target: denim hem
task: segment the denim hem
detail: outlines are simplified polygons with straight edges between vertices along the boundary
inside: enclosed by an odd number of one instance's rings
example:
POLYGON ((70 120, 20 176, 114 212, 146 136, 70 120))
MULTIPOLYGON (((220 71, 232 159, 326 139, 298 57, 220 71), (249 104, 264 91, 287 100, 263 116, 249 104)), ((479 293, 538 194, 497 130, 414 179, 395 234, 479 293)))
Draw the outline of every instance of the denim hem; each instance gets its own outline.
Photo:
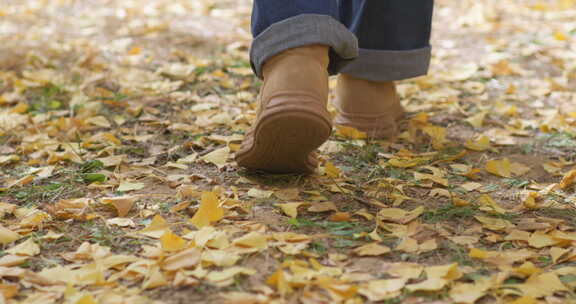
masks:
POLYGON ((345 26, 331 16, 316 14, 302 14, 276 23, 272 25, 254 39, 250 52, 251 64, 256 75, 261 78, 262 65, 270 58, 288 49, 294 48, 307 45, 317 44, 326 45, 331 47, 331 61, 329 70, 334 73, 343 66, 343 63, 355 58, 358 56, 358 41, 354 34, 348 30, 345 26))
POLYGON ((425 47, 420 49, 392 51, 390 50, 378 50, 360 49, 360 56, 343 68, 341 72, 359 78, 367 80, 383 82, 399 80, 426 75, 429 69, 431 54, 431 47, 425 47))

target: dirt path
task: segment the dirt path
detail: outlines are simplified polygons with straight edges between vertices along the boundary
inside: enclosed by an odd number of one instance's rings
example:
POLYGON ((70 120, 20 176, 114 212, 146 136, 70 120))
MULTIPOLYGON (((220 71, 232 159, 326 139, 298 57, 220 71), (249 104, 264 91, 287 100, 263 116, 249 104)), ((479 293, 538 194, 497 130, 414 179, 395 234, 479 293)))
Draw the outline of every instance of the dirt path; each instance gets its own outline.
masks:
POLYGON ((252 76, 248 60, 250 0, 178 0, 139 1, 135 0, 3 0, 0 14, 0 303, 569 303, 576 302, 576 198, 574 194, 576 130, 576 4, 575 0, 437 1, 432 69, 429 76, 401 82, 398 88, 409 114, 397 139, 389 141, 368 140, 349 130, 337 130, 320 152, 321 166, 314 176, 270 175, 243 171, 235 166, 232 156, 254 116, 255 100, 260 82, 252 76))

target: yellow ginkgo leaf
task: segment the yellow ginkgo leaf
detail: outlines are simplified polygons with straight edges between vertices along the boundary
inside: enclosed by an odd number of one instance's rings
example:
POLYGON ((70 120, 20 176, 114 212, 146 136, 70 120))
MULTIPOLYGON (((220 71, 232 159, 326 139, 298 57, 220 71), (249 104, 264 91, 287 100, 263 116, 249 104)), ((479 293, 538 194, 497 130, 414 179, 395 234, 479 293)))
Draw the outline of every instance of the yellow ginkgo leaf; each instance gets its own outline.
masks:
POLYGON ((144 289, 150 289, 162 286, 168 285, 169 283, 166 279, 165 277, 160 270, 158 266, 153 266, 155 267, 150 267, 146 276, 146 280, 143 282, 142 287, 144 289))
POLYGON ((363 288, 359 292, 373 302, 380 302, 397 296, 405 285, 408 280, 401 278, 399 279, 395 279, 377 280, 371 281, 363 288))
POLYGON ((561 41, 566 41, 568 39, 566 35, 562 32, 560 31, 556 31, 553 36, 554 36, 555 39, 561 41))
POLYGON ((450 296, 455 303, 463 303, 472 304, 477 302, 477 300, 484 296, 490 287, 492 283, 488 280, 481 280, 477 282, 469 284, 465 283, 458 283, 454 285, 450 291, 450 296))
POLYGON ((509 161, 508 158, 505 158, 501 160, 491 160, 487 161, 485 168, 487 172, 501 177, 510 178, 512 175, 511 170, 511 166, 509 161))
POLYGON ((404 158, 394 158, 390 160, 386 163, 394 167, 403 168, 408 168, 417 166, 425 161, 426 160, 424 160, 420 158, 412 158, 408 159, 404 158))
POLYGON ((515 284, 510 286, 517 288, 521 291, 523 295, 530 297, 537 298, 548 296, 558 292, 566 291, 568 290, 562 282, 555 273, 549 272, 538 275, 534 275, 528 278, 525 283, 521 284, 515 284))
POLYGON ((558 185, 560 189, 564 190, 573 184, 576 178, 576 169, 574 169, 565 174, 558 185))
POLYGON ((75 304, 94 304, 99 303, 94 300, 93 296, 89 294, 81 294, 76 301, 72 302, 75 304))
POLYGON ((267 199, 271 197, 274 193, 273 191, 263 190, 255 188, 251 188, 247 193, 248 196, 260 199, 267 199))
POLYGON ((429 125, 422 128, 422 131, 428 135, 431 139, 432 141, 432 145, 434 149, 439 150, 443 148, 445 143, 447 142, 446 137, 446 129, 442 127, 431 125, 429 125))
POLYGON ((234 240, 233 243, 236 246, 247 248, 252 248, 260 250, 266 249, 268 247, 267 242, 267 236, 261 233, 257 232, 251 232, 241 237, 234 240))
POLYGON ((0 225, 0 244, 4 244, 12 242, 19 239, 21 236, 17 233, 10 230, 0 225))
POLYGON ((169 271, 174 271, 182 269, 191 268, 195 266, 200 262, 202 253, 200 249, 196 248, 189 248, 170 256, 163 261, 162 265, 162 269, 169 271))
POLYGON ((526 198, 522 202, 522 206, 527 209, 538 209, 538 205, 537 202, 540 195, 539 196, 538 192, 530 191, 526 196, 526 198))
POLYGON ((370 243, 359 247, 355 249, 354 248, 354 253, 358 255, 359 256, 379 256, 390 252, 392 250, 388 247, 383 245, 381 245, 377 242, 373 243, 370 243))
POLYGON ((379 218, 383 220, 397 223, 402 224, 406 224, 410 222, 420 216, 425 210, 424 206, 420 206, 411 211, 407 211, 402 209, 396 208, 388 208, 380 210, 378 214, 379 218))
POLYGON ((367 138, 367 134, 354 128, 346 126, 340 125, 336 127, 336 135, 338 135, 345 138, 354 139, 365 139, 367 138))
POLYGON ((143 229, 137 232, 139 234, 148 236, 154 238, 159 238, 167 231, 169 226, 167 222, 163 219, 161 215, 158 214, 154 216, 154 217, 149 225, 143 229))
POLYGON ((19 288, 19 285, 15 284, 0 284, 0 295, 3 295, 3 299, 6 300, 8 300, 15 296, 18 292, 19 288))
POLYGON ((338 209, 334 202, 323 202, 321 203, 312 203, 310 207, 307 210, 308 212, 319 213, 331 211, 338 211, 338 209))
POLYGON ((16 255, 25 256, 34 256, 40 253, 40 247, 34 242, 32 238, 29 238, 29 239, 23 242, 18 245, 13 247, 6 251, 8 253, 16 255))
POLYGON ((476 248, 471 248, 468 254, 470 258, 485 259, 489 257, 489 253, 486 251, 476 248))
POLYGON ((327 161, 324 166, 326 175, 327 175, 332 178, 337 178, 339 177, 341 173, 340 169, 333 165, 335 164, 332 163, 327 161))
POLYGON ((537 304, 539 303, 535 298, 527 296, 522 296, 524 297, 521 297, 512 302, 509 303, 511 304, 537 304))
POLYGON ((296 218, 298 215, 298 207, 306 203, 285 203, 283 204, 276 204, 283 212, 285 214, 291 217, 292 218, 296 218))
POLYGON ((495 231, 499 231, 514 227, 514 225, 507 220, 506 219, 490 217, 480 216, 473 217, 477 220, 481 223, 482 223, 484 228, 495 231))
POLYGON ((143 189, 146 185, 142 183, 123 181, 116 190, 120 192, 126 192, 130 191, 139 190, 143 189))
POLYGON ((408 285, 406 287, 407 290, 411 292, 420 291, 436 291, 440 290, 444 288, 448 282, 447 280, 440 278, 433 277, 426 280, 422 282, 408 285))
POLYGON ((277 289, 281 296, 284 296, 292 292, 292 288, 287 280, 283 270, 280 268, 270 276, 266 281, 267 284, 277 289))
POLYGON ((177 235, 173 233, 169 230, 165 230, 167 231, 160 237, 160 242, 163 250, 165 251, 172 252, 181 250, 185 248, 186 246, 186 241, 177 235))
POLYGON ((106 197, 101 199, 102 204, 112 204, 115 208, 119 217, 123 217, 127 215, 132 207, 134 203, 138 198, 137 196, 123 196, 119 197, 106 197))
POLYGON ((228 147, 224 147, 209 153, 200 158, 206 162, 211 163, 215 165, 220 169, 224 167, 227 163, 230 153, 230 148, 228 147))
POLYGON ((223 218, 224 214, 224 209, 220 206, 218 196, 213 192, 203 192, 201 198, 200 206, 198 210, 190 221, 195 227, 200 228, 211 225, 213 223, 218 221, 223 218))
POLYGON ((480 205, 480 210, 485 211, 491 213, 496 213, 503 214, 507 211, 504 209, 495 201, 488 195, 487 194, 483 194, 478 198, 478 202, 480 205))
POLYGON ((467 122, 471 125, 476 128, 478 128, 482 127, 487 113, 485 112, 481 112, 477 114, 472 116, 464 120, 467 122))
POLYGON ((483 151, 487 150, 491 148, 490 140, 487 136, 483 135, 478 138, 479 139, 473 140, 469 140, 465 143, 465 147, 471 150, 476 151, 483 151))

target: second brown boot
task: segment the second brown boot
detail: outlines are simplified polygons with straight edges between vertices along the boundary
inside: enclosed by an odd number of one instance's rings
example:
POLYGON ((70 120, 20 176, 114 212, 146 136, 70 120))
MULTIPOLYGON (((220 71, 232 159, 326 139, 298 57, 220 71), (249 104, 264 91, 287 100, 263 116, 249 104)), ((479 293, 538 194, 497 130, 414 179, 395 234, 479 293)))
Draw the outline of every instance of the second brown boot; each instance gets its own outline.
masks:
POLYGON ((336 91, 336 98, 334 105, 338 112, 334 122, 338 125, 349 126, 366 133, 369 138, 387 138, 395 136, 398 131, 398 122, 404 115, 404 111, 397 94, 394 82, 378 82, 361 79, 345 74, 340 74, 338 78, 338 83, 336 91))
POLYGON ((256 120, 246 136, 236 156, 237 165, 251 169, 257 169, 275 173, 310 173, 314 171, 317 165, 313 152, 323 143, 327 140, 331 133, 331 121, 330 116, 326 108, 328 96, 328 74, 327 69, 329 61, 328 53, 329 47, 320 45, 311 45, 287 50, 271 58, 263 65, 262 72, 264 83, 261 89, 256 120))

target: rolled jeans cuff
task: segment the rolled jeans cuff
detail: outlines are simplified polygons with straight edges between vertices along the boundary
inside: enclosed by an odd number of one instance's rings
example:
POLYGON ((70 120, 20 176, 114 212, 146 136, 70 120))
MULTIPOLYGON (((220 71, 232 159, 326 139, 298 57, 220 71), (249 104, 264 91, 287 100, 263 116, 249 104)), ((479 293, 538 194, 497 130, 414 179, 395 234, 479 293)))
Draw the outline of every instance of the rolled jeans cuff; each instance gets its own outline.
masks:
POLYGON ((339 71, 349 62, 358 56, 358 41, 354 34, 350 31, 341 23, 332 17, 327 15, 311 14, 302 14, 276 23, 272 25, 254 39, 250 52, 251 63, 254 71, 258 77, 262 78, 262 66, 268 59, 286 50, 303 46, 317 44, 325 45, 330 47, 330 63, 329 70, 330 74, 335 74, 339 71))
POLYGON ((431 47, 424 47, 424 48, 409 50, 378 50, 360 49, 358 58, 343 68, 341 72, 358 78, 372 81, 385 82, 400 80, 425 75, 427 74, 429 68, 431 55, 431 47))

